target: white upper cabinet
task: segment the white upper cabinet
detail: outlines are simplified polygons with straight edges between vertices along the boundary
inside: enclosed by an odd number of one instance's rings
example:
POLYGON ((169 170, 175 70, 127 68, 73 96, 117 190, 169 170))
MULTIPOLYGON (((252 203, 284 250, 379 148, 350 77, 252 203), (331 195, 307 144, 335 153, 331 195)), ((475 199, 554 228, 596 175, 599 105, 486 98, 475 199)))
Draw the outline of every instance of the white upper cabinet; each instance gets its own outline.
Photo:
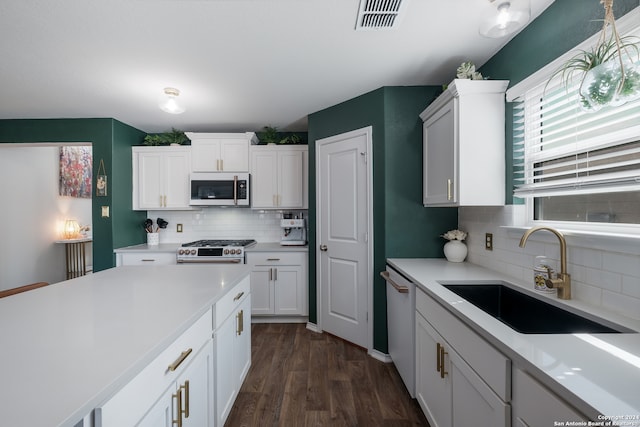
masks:
POLYGON ((284 146, 252 146, 250 171, 251 175, 252 208, 261 209, 273 209, 290 208, 307 209, 308 205, 307 198, 307 159, 308 145, 302 145, 296 146, 286 145, 284 146))
POLYGON ((503 205, 505 201, 505 92, 509 81, 455 79, 441 95, 420 114, 423 124, 423 205, 428 206, 494 206, 503 205))
POLYGON ((192 153, 192 172, 249 172, 249 147, 252 143, 257 144, 258 140, 254 132, 238 133, 191 133, 185 133, 191 141, 192 153))
POLYGON ((133 165, 133 210, 166 209, 192 209, 189 205, 190 196, 189 191, 189 176, 191 165, 191 152, 190 147, 133 147, 132 151, 133 165))

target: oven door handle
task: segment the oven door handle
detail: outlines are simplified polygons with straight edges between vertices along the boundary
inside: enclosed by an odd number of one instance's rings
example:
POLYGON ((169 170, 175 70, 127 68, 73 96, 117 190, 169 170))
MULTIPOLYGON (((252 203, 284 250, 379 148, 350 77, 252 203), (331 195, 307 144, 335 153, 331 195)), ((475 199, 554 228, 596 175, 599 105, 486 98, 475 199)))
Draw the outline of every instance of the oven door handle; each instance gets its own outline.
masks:
POLYGON ((234 259, 190 259, 186 260, 180 259, 177 260, 177 263, 241 263, 243 259, 236 258, 232 258, 234 259))

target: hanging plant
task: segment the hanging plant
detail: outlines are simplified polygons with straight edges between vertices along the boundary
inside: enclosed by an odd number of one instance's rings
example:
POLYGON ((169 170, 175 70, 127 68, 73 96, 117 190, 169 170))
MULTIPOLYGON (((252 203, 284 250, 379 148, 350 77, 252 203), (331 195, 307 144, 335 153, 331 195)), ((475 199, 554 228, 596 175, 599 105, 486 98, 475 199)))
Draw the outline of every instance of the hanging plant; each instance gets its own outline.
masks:
POLYGON ((560 74, 566 88, 569 88, 577 73, 581 75, 579 87, 579 100, 581 108, 586 111, 594 112, 606 106, 617 106, 636 99, 640 97, 640 70, 638 38, 634 37, 620 37, 615 26, 615 19, 613 13, 613 0, 601 0, 605 10, 603 27, 596 45, 590 50, 581 50, 552 75, 551 79, 560 74))

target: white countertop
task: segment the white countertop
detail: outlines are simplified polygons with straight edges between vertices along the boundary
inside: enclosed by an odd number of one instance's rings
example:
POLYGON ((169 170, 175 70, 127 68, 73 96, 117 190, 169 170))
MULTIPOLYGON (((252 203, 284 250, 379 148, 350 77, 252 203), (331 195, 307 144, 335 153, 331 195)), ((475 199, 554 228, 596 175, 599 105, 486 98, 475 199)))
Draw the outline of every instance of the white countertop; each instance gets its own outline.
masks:
POLYGON ((250 272, 245 265, 209 265, 182 265, 118 267, 0 299, 0 399, 1 425, 38 427, 71 426, 123 386, 230 289, 250 272))
MULTIPOLYGON (((175 253, 181 245, 180 243, 162 243, 158 245, 141 244, 114 249, 115 253, 139 252, 143 251, 160 252, 171 252, 175 253)), ((308 252, 308 245, 302 246, 284 246, 279 243, 281 242, 260 242, 253 246, 245 249, 245 252, 275 252, 279 251, 294 252, 308 252)))
POLYGON ((245 249, 245 252, 308 252, 308 245, 302 246, 284 246, 279 243, 281 242, 261 242, 263 243, 258 243, 254 246, 245 249))
MULTIPOLYGON (((386 261, 439 302, 512 360, 517 365, 532 373, 536 378, 586 415, 598 421, 598 415, 613 416, 640 415, 640 333, 602 334, 567 334, 557 335, 535 334, 522 334, 517 332, 443 287, 438 282, 501 280, 521 286, 530 294, 541 296, 528 285, 497 272, 468 263, 451 263, 441 259, 390 259, 386 261)), ((541 295, 552 303, 572 307, 615 322, 634 330, 640 330, 640 321, 624 318, 573 300, 566 302, 547 295, 541 295)))
POLYGON ((130 246, 114 249, 114 253, 140 252, 142 251, 159 252, 164 252, 175 253, 181 245, 180 243, 161 243, 157 245, 150 245, 146 244, 141 244, 130 246))

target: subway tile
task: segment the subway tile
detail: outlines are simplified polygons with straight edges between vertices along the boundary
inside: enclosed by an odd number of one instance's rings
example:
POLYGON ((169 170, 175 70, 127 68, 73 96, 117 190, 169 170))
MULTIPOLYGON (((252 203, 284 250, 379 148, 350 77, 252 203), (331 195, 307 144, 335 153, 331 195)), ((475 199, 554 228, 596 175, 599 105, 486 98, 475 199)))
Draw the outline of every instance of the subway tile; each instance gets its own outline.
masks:
POLYGON ((640 299, 617 293, 607 291, 603 291, 602 298, 602 303, 603 307, 622 315, 636 319, 640 319, 640 299))

